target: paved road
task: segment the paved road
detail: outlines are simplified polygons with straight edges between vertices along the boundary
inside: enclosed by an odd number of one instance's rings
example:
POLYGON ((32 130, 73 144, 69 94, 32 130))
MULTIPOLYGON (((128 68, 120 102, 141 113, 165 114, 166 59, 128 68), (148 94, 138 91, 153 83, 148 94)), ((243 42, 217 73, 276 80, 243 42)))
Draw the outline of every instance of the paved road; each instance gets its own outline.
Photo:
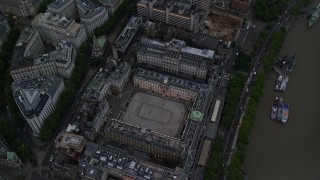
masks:
MULTIPOLYGON (((241 118, 244 113, 245 109, 251 93, 251 89, 254 81, 256 72, 259 71, 260 67, 260 62, 266 51, 269 47, 270 47, 273 33, 277 31, 288 15, 287 11, 288 11, 291 6, 293 2, 290 2, 284 13, 280 16, 277 22, 274 26, 261 49, 260 52, 255 59, 255 62, 251 72, 249 76, 248 77, 246 85, 242 94, 241 99, 236 112, 236 115, 233 121, 231 129, 230 129, 228 134, 227 139, 224 150, 224 164, 227 165, 229 164, 232 153, 235 147, 234 148, 234 143, 236 140, 237 133, 241 123, 241 118)), ((224 179, 224 174, 220 174, 220 179, 224 179)))

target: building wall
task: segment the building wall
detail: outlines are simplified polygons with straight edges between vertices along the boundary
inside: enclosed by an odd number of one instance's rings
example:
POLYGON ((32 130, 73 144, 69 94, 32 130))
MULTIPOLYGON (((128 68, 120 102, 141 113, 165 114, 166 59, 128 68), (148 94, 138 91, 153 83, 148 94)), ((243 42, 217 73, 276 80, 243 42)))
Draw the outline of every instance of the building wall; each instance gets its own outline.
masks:
POLYGON ((4 20, 0 22, 0 51, 1 53, 1 48, 4 41, 6 40, 11 29, 8 23, 7 19, 4 19, 4 20))
POLYGON ((135 76, 134 79, 134 85, 139 88, 145 90, 147 90, 160 95, 163 96, 170 97, 175 99, 182 100, 189 102, 194 102, 196 99, 198 94, 195 92, 188 89, 186 89, 178 87, 165 85, 159 82, 150 80, 146 78, 142 78, 135 76))
POLYGON ((153 2, 149 2, 145 4, 139 2, 137 5, 137 12, 138 16, 142 16, 151 19, 155 20, 179 27, 185 29, 189 30, 196 33, 199 31, 199 15, 197 10, 193 10, 193 12, 188 16, 181 15, 174 13, 170 12, 171 8, 171 7, 167 6, 166 9, 160 9, 153 7, 153 2))

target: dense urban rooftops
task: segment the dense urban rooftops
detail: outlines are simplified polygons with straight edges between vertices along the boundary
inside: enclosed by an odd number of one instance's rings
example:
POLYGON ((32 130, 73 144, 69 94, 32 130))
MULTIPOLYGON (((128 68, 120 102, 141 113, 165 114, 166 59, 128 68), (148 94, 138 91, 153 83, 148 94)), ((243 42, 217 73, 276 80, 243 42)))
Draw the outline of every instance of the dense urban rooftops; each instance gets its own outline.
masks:
POLYGON ((78 11, 81 18, 92 18, 96 16, 98 14, 103 11, 104 7, 97 4, 90 0, 76 0, 78 7, 80 7, 80 9, 78 11))

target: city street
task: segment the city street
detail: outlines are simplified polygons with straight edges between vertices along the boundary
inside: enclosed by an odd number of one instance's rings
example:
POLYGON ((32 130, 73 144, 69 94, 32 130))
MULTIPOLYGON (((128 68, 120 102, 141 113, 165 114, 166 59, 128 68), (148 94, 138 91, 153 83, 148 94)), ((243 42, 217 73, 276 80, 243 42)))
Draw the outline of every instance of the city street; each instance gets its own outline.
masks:
MULTIPOLYGON (((240 102, 239 102, 235 117, 233 121, 232 126, 227 135, 227 139, 225 144, 224 153, 224 165, 225 169, 229 163, 234 149, 236 145, 236 140, 237 134, 239 130, 241 122, 241 118, 245 112, 244 110, 250 97, 251 91, 252 86, 254 82, 256 73, 260 70, 260 62, 262 58, 271 44, 272 39, 272 35, 277 31, 288 15, 287 11, 289 10, 292 4, 292 1, 285 10, 283 14, 279 17, 279 19, 275 24, 273 28, 270 32, 266 40, 259 53, 255 59, 254 65, 251 72, 248 77, 247 82, 247 83, 242 94, 240 102)), ((220 174, 220 179, 224 179, 224 175, 220 174)))

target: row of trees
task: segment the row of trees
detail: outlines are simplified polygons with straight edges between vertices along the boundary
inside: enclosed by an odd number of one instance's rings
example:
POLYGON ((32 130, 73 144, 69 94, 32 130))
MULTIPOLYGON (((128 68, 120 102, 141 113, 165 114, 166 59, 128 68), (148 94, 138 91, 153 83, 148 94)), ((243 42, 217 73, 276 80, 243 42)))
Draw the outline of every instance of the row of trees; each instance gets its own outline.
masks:
POLYGON ((0 92, 1 100, 0 107, 1 111, 6 111, 6 105, 11 114, 12 115, 6 118, 3 116, 0 117, 0 131, 2 135, 10 147, 16 152, 19 157, 23 160, 27 158, 31 155, 31 149, 17 138, 17 131, 16 127, 21 127, 23 120, 20 114, 12 95, 11 86, 12 80, 9 71, 9 67, 8 63, 10 60, 12 51, 13 51, 16 42, 19 37, 20 31, 16 29, 12 29, 9 34, 7 39, 2 45, 2 50, 0 54, 0 72, 4 72, 2 76, 0 76, 0 92))
POLYGON ((124 16, 128 14, 129 15, 134 14, 134 13, 136 9, 135 5, 131 3, 132 2, 128 0, 124 0, 123 2, 118 8, 108 19, 103 25, 98 28, 95 29, 94 34, 97 36, 108 34, 113 30, 124 16))
POLYGON ((256 17, 261 20, 268 22, 274 21, 274 20, 278 18, 278 16, 282 10, 286 9, 285 8, 288 4, 288 0, 257 0, 256 5, 255 3, 254 9, 255 17, 256 17))
POLYGON ((217 136, 213 145, 212 144, 212 149, 210 153, 210 157, 208 160, 206 170, 204 174, 205 180, 217 180, 218 178, 219 171, 220 171, 223 164, 224 159, 223 158, 223 152, 224 146, 223 139, 219 136, 217 136))
POLYGON ((238 136, 237 145, 237 149, 232 157, 231 162, 227 169, 226 176, 227 174, 227 179, 231 180, 235 180, 244 179, 243 174, 243 165, 245 160, 245 156, 246 146, 249 142, 249 135, 250 131, 254 124, 255 112, 261 97, 263 93, 263 89, 266 76, 271 69, 274 62, 285 38, 285 33, 286 33, 285 29, 281 29, 281 30, 273 35, 272 43, 270 49, 267 54, 262 61, 262 70, 257 74, 252 90, 252 94, 248 104, 246 113, 242 120, 242 122, 238 136))
POLYGON ((223 128, 228 129, 231 127, 233 119, 234 119, 238 105, 239 102, 244 88, 247 77, 246 73, 242 71, 237 71, 231 78, 229 82, 228 89, 228 94, 225 101, 222 113, 221 121, 220 121, 223 128))
POLYGON ((82 44, 77 55, 73 72, 69 80, 65 81, 65 89, 60 96, 60 97, 55 107, 55 109, 48 119, 46 119, 40 132, 40 138, 43 142, 44 141, 50 140, 53 136, 59 124, 59 122, 63 116, 66 111, 67 108, 71 106, 76 94, 82 83, 83 79, 85 76, 88 70, 87 61, 86 63, 87 56, 90 52, 92 42, 92 38, 88 36, 88 40, 82 44))
POLYGON ((45 13, 47 9, 47 6, 55 0, 43 0, 38 7, 37 10, 38 13, 45 13))
MULTIPOLYGON (((231 78, 229 82, 228 89, 228 94, 225 102, 224 105, 220 122, 224 129, 228 129, 231 127, 233 119, 234 119, 237 107, 241 97, 246 80, 247 74, 243 71, 237 71, 231 78)), ((211 149, 210 157, 208 160, 207 165, 204 176, 206 180, 213 180, 218 179, 219 172, 222 170, 222 166, 224 162, 223 155, 224 145, 223 140, 219 135, 215 140, 212 146, 212 151, 211 149)))

